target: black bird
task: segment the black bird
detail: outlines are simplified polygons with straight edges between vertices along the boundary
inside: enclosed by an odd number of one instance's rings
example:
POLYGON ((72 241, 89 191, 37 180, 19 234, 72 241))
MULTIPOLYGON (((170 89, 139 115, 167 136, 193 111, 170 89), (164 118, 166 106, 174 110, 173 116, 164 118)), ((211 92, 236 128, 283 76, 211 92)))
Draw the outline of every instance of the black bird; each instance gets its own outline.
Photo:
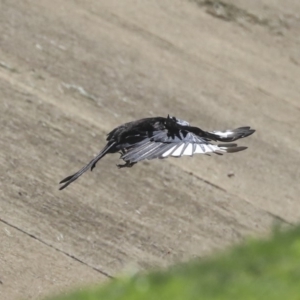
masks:
POLYGON ((107 144, 94 159, 93 159, 84 167, 76 173, 63 179, 60 184, 65 183, 58 189, 62 190, 79 177, 90 168, 93 170, 99 160, 108 153, 115 153, 119 152, 125 164, 121 165, 116 165, 120 168, 127 167, 131 167, 138 162, 144 160, 149 160, 157 158, 162 159, 169 156, 178 157, 185 155, 192 156, 196 153, 210 155, 209 153, 223 154, 224 153, 233 153, 247 149, 247 147, 237 146, 237 144, 229 143, 241 138, 247 137, 256 131, 247 127, 242 127, 232 130, 206 132, 197 127, 192 126, 187 122, 168 115, 167 119, 163 117, 146 118, 121 125, 110 132, 107 136, 107 144), (215 141, 225 142, 227 144, 219 144, 215 145, 210 142, 215 141))

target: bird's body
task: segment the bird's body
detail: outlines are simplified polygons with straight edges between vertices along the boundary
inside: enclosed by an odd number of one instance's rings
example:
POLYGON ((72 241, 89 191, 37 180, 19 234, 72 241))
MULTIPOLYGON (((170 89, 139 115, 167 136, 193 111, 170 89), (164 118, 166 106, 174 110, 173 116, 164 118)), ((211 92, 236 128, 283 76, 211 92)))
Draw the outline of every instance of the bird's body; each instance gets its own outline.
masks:
POLYGON ((126 123, 112 130, 107 136, 107 144, 93 160, 76 173, 63 179, 60 183, 65 183, 59 188, 62 190, 79 177, 90 168, 93 169, 98 161, 104 156, 109 153, 121 152, 121 157, 126 163, 122 165, 118 165, 119 168, 126 167, 131 167, 136 163, 143 160, 149 160, 157 158, 161 159, 169 156, 178 157, 185 155, 191 156, 196 153, 205 154, 215 153, 218 154, 238 152, 247 148, 245 147, 240 147, 233 143, 214 145, 210 141, 232 142, 238 139, 249 136, 255 131, 249 127, 241 127, 233 130, 205 132, 199 128, 190 126, 188 122, 169 116, 166 118, 162 117, 148 118, 126 123))

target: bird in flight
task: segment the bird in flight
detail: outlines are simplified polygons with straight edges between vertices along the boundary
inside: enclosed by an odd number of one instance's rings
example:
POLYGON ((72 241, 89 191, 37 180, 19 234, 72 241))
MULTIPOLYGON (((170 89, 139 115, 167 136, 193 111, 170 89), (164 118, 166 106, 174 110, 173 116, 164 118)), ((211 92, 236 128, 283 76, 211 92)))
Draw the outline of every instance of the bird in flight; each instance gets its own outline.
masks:
POLYGON ((131 122, 126 123, 112 130, 107 136, 107 144, 96 157, 92 159, 89 163, 73 175, 67 177, 59 183, 63 185, 58 189, 62 190, 78 178, 89 169, 93 170, 99 160, 107 154, 120 152, 120 158, 126 163, 122 165, 116 165, 120 168, 131 167, 138 162, 143 160, 162 159, 171 156, 176 157, 180 157, 185 155, 190 156, 194 154, 203 154, 210 155, 210 153, 215 153, 221 155, 224 153, 234 153, 248 148, 230 142, 249 136, 256 131, 247 127, 241 127, 231 130, 206 132, 197 127, 190 126, 189 122, 168 115, 167 118, 159 117, 146 118, 131 122), (210 141, 218 141, 223 144, 214 144, 210 141))

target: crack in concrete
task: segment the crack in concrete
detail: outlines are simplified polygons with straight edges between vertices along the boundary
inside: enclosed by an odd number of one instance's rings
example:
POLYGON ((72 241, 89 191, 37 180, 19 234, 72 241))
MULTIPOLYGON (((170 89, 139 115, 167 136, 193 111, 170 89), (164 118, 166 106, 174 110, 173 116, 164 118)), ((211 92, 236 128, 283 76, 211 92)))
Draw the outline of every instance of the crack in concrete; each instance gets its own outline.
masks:
POLYGON ((197 178, 199 180, 200 180, 206 184, 207 184, 229 195, 237 198, 247 203, 253 207, 260 210, 268 215, 276 221, 277 221, 293 226, 295 226, 296 225, 288 221, 282 217, 264 209, 260 208, 259 208, 252 203, 248 200, 244 198, 239 195, 232 193, 218 185, 211 182, 203 178, 196 174, 176 165, 177 164, 172 164, 172 162, 169 163, 173 165, 173 166, 178 167, 186 173, 197 178))
MULTIPOLYGON (((46 242, 32 234, 22 229, 17 226, 10 223, 0 218, 0 222, 24 234, 49 247, 60 253, 61 253, 74 260, 86 266, 107 277, 113 279, 114 277, 106 272, 95 267, 91 265, 90 265, 77 257, 54 246, 46 242)), ((3 283, 0 279, 0 284, 4 284, 3 283)))

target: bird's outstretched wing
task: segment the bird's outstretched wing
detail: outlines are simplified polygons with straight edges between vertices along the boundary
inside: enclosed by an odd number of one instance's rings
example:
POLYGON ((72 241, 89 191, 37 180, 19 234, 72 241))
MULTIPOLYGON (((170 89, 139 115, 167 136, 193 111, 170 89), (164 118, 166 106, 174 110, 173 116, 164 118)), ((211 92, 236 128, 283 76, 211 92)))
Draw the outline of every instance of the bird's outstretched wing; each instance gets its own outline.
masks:
POLYGON ((173 133, 166 129, 162 131, 153 132, 153 135, 137 145, 133 145, 131 148, 127 149, 127 152, 121 156, 122 160, 132 162, 130 163, 158 158, 162 159, 171 156, 176 157, 180 157, 185 155, 192 156, 195 154, 208 154, 212 153, 221 154, 228 152, 237 152, 245 149, 248 147, 238 147, 237 144, 223 144, 215 145, 211 143, 209 138, 201 137, 194 133, 184 130, 179 130, 173 133))

